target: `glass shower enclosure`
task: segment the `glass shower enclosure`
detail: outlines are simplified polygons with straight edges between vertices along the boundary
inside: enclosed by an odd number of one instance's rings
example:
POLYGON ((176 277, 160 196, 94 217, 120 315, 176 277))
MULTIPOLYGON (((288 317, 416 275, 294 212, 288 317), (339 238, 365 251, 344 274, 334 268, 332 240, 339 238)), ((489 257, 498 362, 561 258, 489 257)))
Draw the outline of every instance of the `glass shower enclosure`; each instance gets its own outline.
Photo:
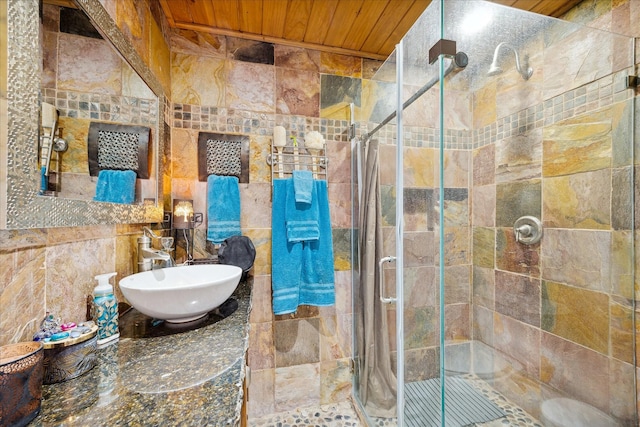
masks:
POLYGON ((634 74, 634 39, 486 2, 471 0, 434 0, 372 79, 363 81, 362 115, 358 137, 353 140, 354 270, 354 393, 357 404, 372 425, 435 426, 493 425, 596 426, 637 426, 635 353, 634 196, 634 136, 637 127, 635 90, 629 88, 628 76, 634 74))

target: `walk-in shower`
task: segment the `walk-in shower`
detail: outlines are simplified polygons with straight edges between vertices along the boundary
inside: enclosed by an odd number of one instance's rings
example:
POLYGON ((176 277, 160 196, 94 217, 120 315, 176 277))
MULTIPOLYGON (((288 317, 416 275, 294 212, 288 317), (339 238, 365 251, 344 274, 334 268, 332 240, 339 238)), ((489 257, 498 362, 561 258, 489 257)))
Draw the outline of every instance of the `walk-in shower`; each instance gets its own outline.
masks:
POLYGON ((353 253, 355 398, 371 425, 438 426, 488 425, 601 426, 637 426, 636 398, 634 264, 634 92, 623 84, 634 70, 633 39, 487 2, 471 0, 433 1, 374 77, 364 83, 360 137, 353 140, 353 253), (454 66, 449 55, 431 65, 426 53, 441 40, 451 41, 469 57, 463 72, 446 72, 454 66), (479 33, 469 34, 464 17, 483 15, 492 21, 479 33))

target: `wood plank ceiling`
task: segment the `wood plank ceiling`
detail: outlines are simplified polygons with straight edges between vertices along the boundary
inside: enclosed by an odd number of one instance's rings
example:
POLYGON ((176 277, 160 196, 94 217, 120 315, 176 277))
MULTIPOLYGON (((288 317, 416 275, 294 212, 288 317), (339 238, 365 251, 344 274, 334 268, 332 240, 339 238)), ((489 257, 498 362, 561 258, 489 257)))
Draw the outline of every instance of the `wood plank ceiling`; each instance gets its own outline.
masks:
MULTIPOLYGON (((262 41, 302 47, 375 59, 384 59, 393 51, 394 47, 431 2, 431 0, 159 0, 162 9, 172 27, 262 41)), ((582 0, 492 0, 497 3, 549 16, 559 17, 582 0)))

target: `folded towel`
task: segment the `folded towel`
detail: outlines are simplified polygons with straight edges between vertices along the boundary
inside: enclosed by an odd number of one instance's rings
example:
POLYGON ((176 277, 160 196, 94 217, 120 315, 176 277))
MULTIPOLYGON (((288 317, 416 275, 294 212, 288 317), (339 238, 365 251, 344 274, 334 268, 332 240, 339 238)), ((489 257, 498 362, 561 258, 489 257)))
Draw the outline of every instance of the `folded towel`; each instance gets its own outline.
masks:
POLYGON ((273 313, 278 314, 284 314, 296 312, 299 300, 301 261, 303 242, 288 242, 286 234, 285 217, 285 209, 288 187, 291 183, 291 179, 274 179, 273 183, 272 206, 272 249, 271 253, 272 263, 273 313))
POLYGON ((304 243, 301 273, 301 286, 299 298, 299 304, 304 304, 318 306, 329 306, 335 304, 334 270, 334 258, 327 184, 326 180, 314 180, 314 187, 315 191, 314 196, 318 206, 319 236, 317 240, 304 243))
POLYGON ((285 314, 295 312, 300 304, 305 304, 319 306, 335 305, 333 250, 329 207, 327 193, 326 181, 314 181, 314 200, 317 200, 319 237, 315 240, 294 242, 288 241, 285 217, 287 194, 290 188, 292 179, 276 179, 273 183, 272 226, 272 270, 273 310, 275 314, 285 314))
POLYGON ((226 238, 237 235, 241 235, 240 220, 240 195, 238 182, 238 178, 234 176, 227 176, 209 175, 207 181, 207 240, 211 241, 216 244, 222 243, 226 238))
POLYGON ((100 170, 96 186, 96 193, 94 200, 98 201, 125 204, 130 204, 135 202, 135 195, 136 172, 131 170, 100 170))
POLYGON ((312 193, 314 185, 313 175, 311 171, 303 170, 294 170, 292 175, 293 179, 295 198, 296 203, 303 203, 307 204, 312 203, 313 197, 312 193))
POLYGON ((308 192, 311 203, 301 203, 296 201, 297 194, 295 190, 295 178, 286 180, 285 222, 286 226, 286 234, 288 242, 295 242, 317 240, 319 236, 318 209, 317 197, 312 196, 316 191, 312 179, 310 188, 308 192))

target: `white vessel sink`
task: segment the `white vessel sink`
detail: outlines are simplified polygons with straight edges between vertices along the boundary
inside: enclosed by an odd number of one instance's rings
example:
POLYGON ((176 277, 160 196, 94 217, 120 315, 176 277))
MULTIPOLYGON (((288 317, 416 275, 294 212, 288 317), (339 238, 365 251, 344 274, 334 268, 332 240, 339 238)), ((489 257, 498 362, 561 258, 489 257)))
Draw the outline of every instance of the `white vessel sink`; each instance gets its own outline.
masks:
POLYGON ((205 265, 184 266, 160 269, 133 274, 120 280, 119 285, 124 296, 132 306, 142 313, 148 316, 174 323, 181 323, 196 320, 219 306, 229 298, 238 285, 242 274, 242 269, 233 265, 208 264, 205 265))

